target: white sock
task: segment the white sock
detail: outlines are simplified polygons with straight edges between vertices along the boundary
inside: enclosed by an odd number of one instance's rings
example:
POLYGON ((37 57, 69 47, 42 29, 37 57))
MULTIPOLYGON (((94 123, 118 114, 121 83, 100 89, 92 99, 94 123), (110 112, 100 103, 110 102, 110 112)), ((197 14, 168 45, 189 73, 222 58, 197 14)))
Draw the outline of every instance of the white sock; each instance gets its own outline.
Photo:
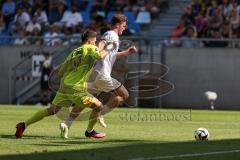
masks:
POLYGON ((87 128, 87 132, 90 133, 95 129, 91 129, 91 130, 87 128))
POLYGON ((73 120, 73 118, 72 117, 68 117, 68 118, 65 122, 65 123, 69 129, 71 127, 73 120))

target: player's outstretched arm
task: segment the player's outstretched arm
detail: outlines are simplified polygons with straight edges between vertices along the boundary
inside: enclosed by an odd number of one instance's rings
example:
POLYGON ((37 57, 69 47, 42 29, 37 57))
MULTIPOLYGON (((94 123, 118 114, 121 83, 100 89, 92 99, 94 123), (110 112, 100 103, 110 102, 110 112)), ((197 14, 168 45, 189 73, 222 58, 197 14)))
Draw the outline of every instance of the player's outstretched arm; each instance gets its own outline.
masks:
POLYGON ((133 47, 129 47, 127 50, 120 52, 118 52, 117 59, 118 59, 122 58, 131 54, 137 53, 138 50, 137 49, 135 46, 131 46, 133 47))

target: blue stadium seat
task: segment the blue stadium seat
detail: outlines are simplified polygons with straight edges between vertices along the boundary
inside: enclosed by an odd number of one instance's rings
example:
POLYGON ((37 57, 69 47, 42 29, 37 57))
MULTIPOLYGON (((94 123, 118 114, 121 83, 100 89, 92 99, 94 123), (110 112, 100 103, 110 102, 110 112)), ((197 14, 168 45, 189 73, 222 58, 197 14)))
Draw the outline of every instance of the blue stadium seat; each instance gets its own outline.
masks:
POLYGON ((12 44, 10 45, 14 44, 15 39, 19 36, 19 33, 15 32, 11 34, 11 38, 9 40, 9 44, 12 44))
POLYGON ((131 23, 128 23, 127 26, 130 31, 134 34, 140 34, 141 32, 141 30, 139 24, 138 24, 135 22, 131 23), (132 32, 133 31, 135 32, 132 32))
POLYGON ((71 10, 71 0, 66 0, 66 2, 67 10, 71 10))
POLYGON ((114 11, 110 11, 109 13, 108 11, 107 20, 109 22, 111 22, 112 18, 115 14, 115 12, 114 11))
POLYGON ((83 20, 84 26, 88 26, 90 24, 90 20, 91 21, 89 12, 85 11, 81 12, 81 14, 83 18, 83 20))
POLYGON ((92 7, 94 2, 92 1, 94 0, 88 0, 88 4, 86 10, 87 12, 91 12, 92 7))
POLYGON ((149 12, 147 11, 143 11, 139 12, 136 19, 136 23, 143 24, 150 24, 151 22, 151 16, 149 12))
POLYGON ((0 45, 10 45, 10 41, 8 36, 10 35, 6 32, 2 32, 1 34, 0 32, 0 45))
POLYGON ((133 22, 135 22, 135 17, 133 13, 134 12, 128 11, 126 11, 125 10, 124 15, 127 17, 128 21, 133 22))

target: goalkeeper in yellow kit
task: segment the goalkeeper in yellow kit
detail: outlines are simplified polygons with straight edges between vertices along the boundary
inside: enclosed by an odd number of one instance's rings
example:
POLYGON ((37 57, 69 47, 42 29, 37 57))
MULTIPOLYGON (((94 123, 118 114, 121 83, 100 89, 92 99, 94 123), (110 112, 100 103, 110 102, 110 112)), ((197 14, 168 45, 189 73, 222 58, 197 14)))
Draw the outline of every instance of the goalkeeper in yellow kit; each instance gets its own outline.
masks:
POLYGON ((82 110, 86 107, 92 108, 92 112, 90 116, 90 122, 86 131, 85 135, 88 137, 101 138, 105 137, 105 133, 99 133, 94 130, 94 126, 96 123, 102 107, 102 103, 97 99, 89 93, 87 91, 87 83, 88 77, 90 73, 95 60, 99 60, 103 58, 107 55, 107 52, 103 50, 100 53, 99 48, 95 46, 97 34, 96 31, 88 30, 82 34, 82 40, 83 44, 78 48, 74 49, 68 56, 64 62, 60 66, 57 71, 60 78, 60 85, 56 95, 50 107, 44 109, 37 112, 32 116, 24 122, 21 122, 16 125, 16 131, 15 136, 20 139, 23 135, 24 130, 32 124, 37 122, 41 120, 45 117, 56 114, 62 107, 68 107, 73 104, 78 107, 82 110))

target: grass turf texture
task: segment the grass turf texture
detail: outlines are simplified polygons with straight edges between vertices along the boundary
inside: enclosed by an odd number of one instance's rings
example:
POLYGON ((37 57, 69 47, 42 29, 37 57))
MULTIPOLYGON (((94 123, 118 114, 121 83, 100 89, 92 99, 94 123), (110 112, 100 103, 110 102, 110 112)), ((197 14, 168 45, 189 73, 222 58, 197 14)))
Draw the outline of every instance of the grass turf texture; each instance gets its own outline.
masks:
MULTIPOLYGON (((197 153, 201 153, 223 151, 240 150, 240 111, 220 111, 198 110, 191 110, 153 109, 133 109, 119 108, 110 113, 105 116, 105 120, 108 125, 107 129, 101 129, 97 123, 96 131, 104 131, 108 136, 104 139, 88 139, 84 137, 84 132, 87 125, 87 121, 78 121, 74 123, 70 130, 69 135, 70 138, 66 140, 59 137, 60 133, 58 128, 60 120, 55 116, 46 118, 39 122, 32 125, 26 130, 25 135, 22 139, 15 139, 14 135, 16 123, 24 120, 43 107, 25 106, 6 106, 2 105, 0 108, 0 160, 14 159, 18 160, 22 159, 27 160, 43 160, 47 159, 62 160, 72 160, 76 159, 89 160, 118 160, 140 158, 146 158, 168 156, 197 153), (208 129, 210 133, 210 139, 206 142, 196 142, 193 137, 194 130, 200 127, 204 127, 208 129)), ((168 159, 187 160, 229 160, 240 160, 240 152, 234 153, 207 155, 195 157, 175 158, 168 159)))

